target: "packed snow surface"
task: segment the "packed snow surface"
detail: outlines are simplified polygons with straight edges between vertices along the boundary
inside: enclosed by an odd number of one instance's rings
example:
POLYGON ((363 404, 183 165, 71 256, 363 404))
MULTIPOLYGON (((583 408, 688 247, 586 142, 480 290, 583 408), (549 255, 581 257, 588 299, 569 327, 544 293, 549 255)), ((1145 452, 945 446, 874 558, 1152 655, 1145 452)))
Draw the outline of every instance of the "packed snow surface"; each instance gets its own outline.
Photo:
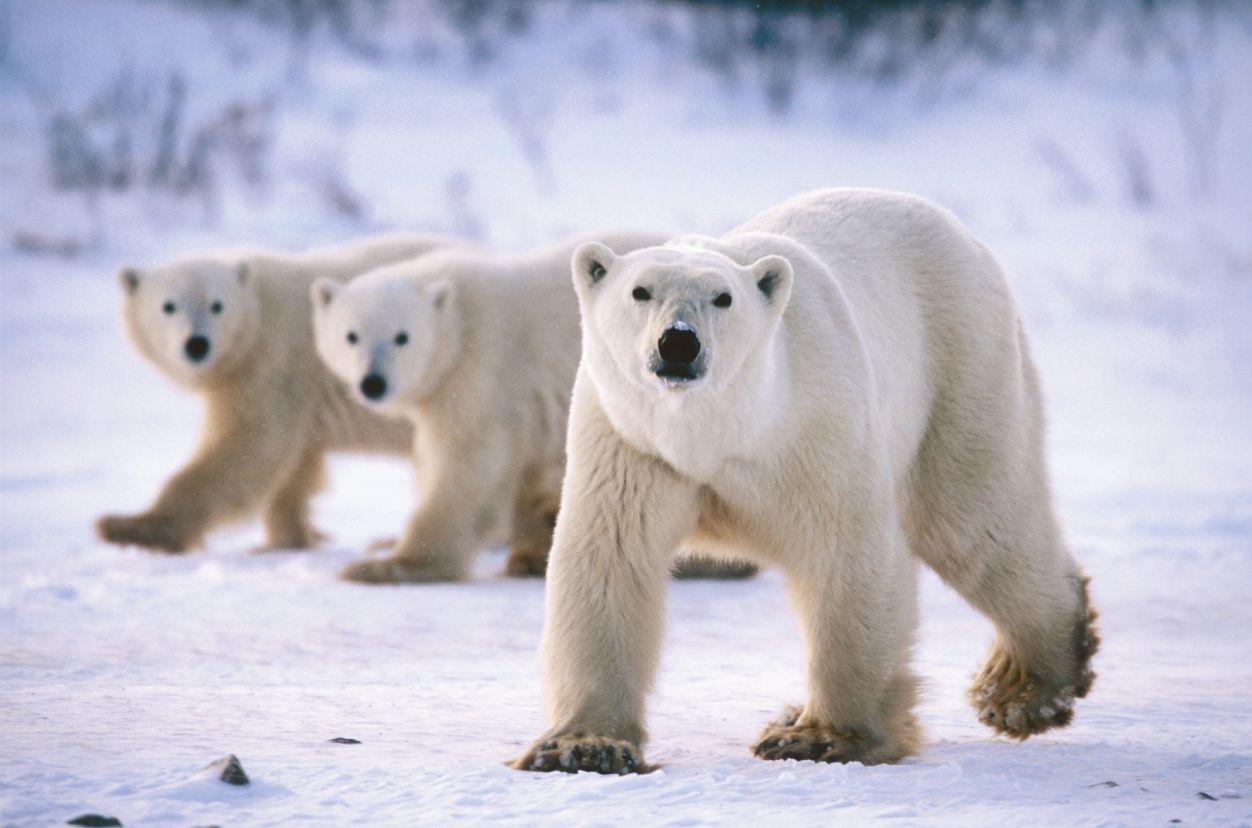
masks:
POLYGON ((7 238, 86 239, 77 257, 0 252, 0 825, 53 825, 92 812, 133 825, 824 824, 891 819, 897 825, 1252 825, 1252 160, 1252 29, 1242 17, 1206 31, 1178 3, 1174 28, 1192 63, 1145 60, 1128 69, 1103 40, 1063 70, 1030 63, 948 70, 953 88, 841 85, 801 67, 793 108, 784 118, 687 66, 660 64, 642 12, 598 3, 572 20, 546 18, 484 70, 361 57, 316 40, 295 68, 286 39, 251 18, 168 3, 0 2, 8 52, 0 63, 0 227, 7 238), (756 761, 746 747, 782 705, 803 700, 803 649, 778 572, 739 582, 674 582, 663 662, 650 705, 649 776, 529 775, 503 766, 543 729, 536 647, 542 630, 543 582, 502 578, 502 553, 486 551, 466 584, 384 587, 342 583, 334 575, 375 539, 396 534, 416 497, 403 461, 338 458, 315 517, 334 539, 318 551, 253 554, 261 535, 254 524, 215 533, 205 550, 169 557, 97 543, 91 525, 101 513, 140 510, 194 447, 200 407, 136 356, 120 333, 117 266, 155 261, 192 246, 251 240, 288 245, 316 244, 387 226, 471 233, 502 249, 519 249, 592 228, 626 224, 718 233, 801 188, 867 184, 919 192, 952 207, 1000 258, 1019 296, 1045 383, 1054 489, 1071 544, 1090 575, 1103 639, 1095 686, 1070 727, 1020 744, 991 737, 963 698, 993 632, 989 624, 927 572, 915 668, 927 680, 919 715, 928 735, 924 752, 893 767, 756 761), (137 192, 105 193, 92 201, 49 188, 42 119, 58 107, 78 113, 117 71, 158 78, 173 65, 186 75, 190 110, 280 88, 268 189, 258 194, 224 175, 207 208, 137 192), (234 753, 252 782, 226 786, 205 766, 234 753), (1219 102, 1209 138, 1197 139, 1185 126, 1209 95, 1219 102), (367 207, 363 215, 324 195, 332 178, 367 207), (613 71, 585 71, 593 53, 613 71))

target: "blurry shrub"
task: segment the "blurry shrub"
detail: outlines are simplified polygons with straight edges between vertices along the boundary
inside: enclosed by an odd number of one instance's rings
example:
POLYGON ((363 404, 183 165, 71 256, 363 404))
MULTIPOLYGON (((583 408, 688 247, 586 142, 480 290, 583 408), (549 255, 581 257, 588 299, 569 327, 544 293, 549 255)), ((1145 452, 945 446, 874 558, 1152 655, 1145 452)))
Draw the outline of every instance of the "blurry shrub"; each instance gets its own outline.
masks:
POLYGON ((268 159, 274 126, 273 100, 237 101, 196 119, 189 115, 187 82, 178 72, 166 77, 163 91, 158 92, 159 84, 138 82, 130 72, 124 72, 78 111, 53 111, 46 124, 46 142, 51 185, 57 191, 82 193, 91 203, 104 191, 120 192, 134 190, 201 199, 207 214, 211 215, 222 174, 232 173, 248 187, 261 192, 268 184, 268 159))

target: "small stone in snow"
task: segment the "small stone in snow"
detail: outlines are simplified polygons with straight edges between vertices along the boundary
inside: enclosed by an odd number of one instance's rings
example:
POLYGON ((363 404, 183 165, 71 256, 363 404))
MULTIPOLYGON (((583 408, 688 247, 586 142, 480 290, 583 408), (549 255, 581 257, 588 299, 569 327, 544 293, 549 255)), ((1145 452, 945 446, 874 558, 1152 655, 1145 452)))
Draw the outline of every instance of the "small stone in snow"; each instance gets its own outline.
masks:
POLYGON ((360 740, 347 737, 337 737, 327 740, 330 742, 340 744, 361 744, 360 740))
POLYGON ((1119 783, 1111 780, 1106 781, 1086 786, 1090 788, 1099 787, 1106 787, 1110 788, 1119 787, 1119 783))
POLYGON ((94 826, 98 828, 108 828, 114 826, 121 826, 124 824, 115 817, 108 817, 97 814, 84 814, 67 821, 67 824, 81 826, 94 826))
POLYGON ((231 753, 205 767, 220 771, 218 779, 229 784, 238 786, 247 785, 250 781, 237 757, 231 753))
POLYGON ((1196 797, 1203 800, 1212 801, 1217 801, 1217 797, 1215 797, 1205 792, 1201 791, 1196 794, 1196 797))

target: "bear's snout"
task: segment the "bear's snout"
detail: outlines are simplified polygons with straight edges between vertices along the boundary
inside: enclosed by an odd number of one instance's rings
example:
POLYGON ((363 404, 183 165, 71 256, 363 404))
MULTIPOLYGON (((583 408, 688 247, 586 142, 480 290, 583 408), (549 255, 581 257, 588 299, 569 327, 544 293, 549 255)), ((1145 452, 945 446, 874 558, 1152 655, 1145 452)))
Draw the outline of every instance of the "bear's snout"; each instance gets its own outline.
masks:
POLYGON ((371 373, 362 379, 360 386, 361 393, 367 398, 371 400, 378 400, 386 393, 387 385, 386 379, 377 374, 371 373))
POLYGON ((208 354, 210 350, 210 342, 206 337, 199 335, 194 335, 186 340, 184 347, 184 351, 187 357, 194 362, 198 362, 204 359, 208 354))
POLYGON ((658 341, 658 352, 664 362, 680 364, 691 364, 700 355, 701 346, 697 333, 686 326, 680 327, 675 326, 666 329, 658 341))
POLYGON ((665 380, 672 386, 681 384, 698 379, 702 375, 704 368, 704 360, 702 356, 702 347, 697 333, 682 321, 678 321, 665 330, 657 342, 657 349, 650 366, 655 375, 665 380))

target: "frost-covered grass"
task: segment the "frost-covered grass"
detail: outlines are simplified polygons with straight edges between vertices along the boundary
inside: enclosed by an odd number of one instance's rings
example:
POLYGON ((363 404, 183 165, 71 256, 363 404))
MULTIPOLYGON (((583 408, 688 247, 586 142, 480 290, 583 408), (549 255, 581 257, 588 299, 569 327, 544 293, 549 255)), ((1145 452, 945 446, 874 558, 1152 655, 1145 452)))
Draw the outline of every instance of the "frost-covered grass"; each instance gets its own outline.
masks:
MULTIPOLYGON (((430 29, 435 59, 407 55, 399 27, 376 58, 316 33, 300 52, 284 32, 253 19, 158 2, 0 2, 8 47, 0 67, 0 241, 81 251, 77 257, 0 253, 0 825, 53 825, 84 812, 112 814, 127 824, 383 824, 565 821, 662 824, 864 821, 885 816, 923 824, 1246 824, 1252 821, 1252 434, 1252 253, 1246 223, 1252 212, 1252 36, 1242 7, 1216 4, 1211 31, 1185 2, 1165 8, 1182 56, 1159 43, 1134 59, 1113 16, 1061 63, 1041 57, 1003 64, 949 50, 942 72, 914 71, 892 84, 800 66, 787 113, 772 111, 748 62, 740 86, 648 35, 655 18, 636 6, 544 4, 532 28, 480 66, 461 59, 453 32, 430 29), (206 552, 164 558, 96 543, 90 525, 101 512, 140 508, 193 447, 199 407, 135 356, 120 334, 114 269, 197 246, 249 239, 291 245, 323 242, 386 226, 475 234, 502 249, 522 249, 573 231, 626 224, 716 233, 798 189, 838 183, 919 191, 953 208, 1001 258, 1022 302, 1047 392, 1055 490, 1071 541, 1092 576, 1104 640, 1095 687, 1069 729, 1018 745, 992 739, 963 700, 964 689, 992 634, 988 624, 927 575, 916 667, 929 681, 920 713, 930 741, 923 755, 893 768, 757 762, 745 748, 776 709, 802 697, 802 649, 777 573, 742 583, 675 583, 662 673, 652 702, 650 758, 664 769, 637 779, 516 774, 500 765, 541 729, 535 652, 542 616, 542 583, 501 579, 502 556, 485 552, 471 584, 380 589, 337 582, 333 574, 372 540, 396 532, 414 497, 403 462, 340 459, 316 517, 335 540, 319 552, 254 556, 255 526, 215 534, 206 552), (240 105, 269 106, 262 179, 250 179, 238 153, 214 153, 210 189, 140 185, 87 194, 51 189, 44 128, 61 111, 107 136, 119 124, 91 106, 129 72, 133 90, 153 89, 146 108, 132 101, 136 158, 158 156, 166 83, 177 72, 187 87, 179 162, 189 160, 194 133, 240 105), (234 752, 254 781, 236 790, 199 775, 204 764, 234 752)), ((669 14, 677 38, 691 21, 669 14)))

